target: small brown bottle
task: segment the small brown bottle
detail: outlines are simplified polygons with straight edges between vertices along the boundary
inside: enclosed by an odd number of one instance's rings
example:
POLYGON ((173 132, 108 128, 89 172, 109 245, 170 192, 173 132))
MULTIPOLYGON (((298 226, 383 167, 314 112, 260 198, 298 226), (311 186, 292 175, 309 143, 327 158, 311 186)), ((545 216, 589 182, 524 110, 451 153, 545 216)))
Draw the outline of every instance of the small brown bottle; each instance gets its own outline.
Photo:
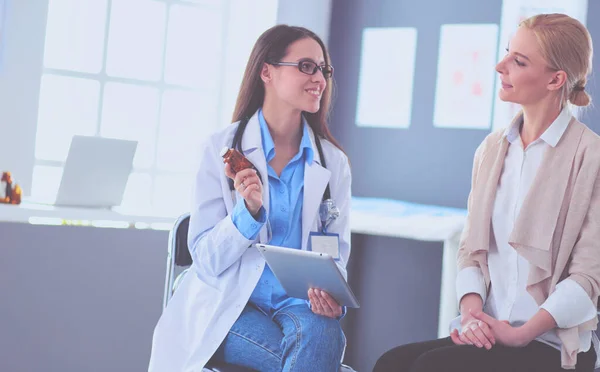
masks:
POLYGON ((237 149, 233 148, 224 147, 221 151, 220 155, 223 157, 223 162, 229 164, 233 172, 236 173, 245 169, 251 168, 252 169, 257 170, 255 166, 240 152, 237 149))

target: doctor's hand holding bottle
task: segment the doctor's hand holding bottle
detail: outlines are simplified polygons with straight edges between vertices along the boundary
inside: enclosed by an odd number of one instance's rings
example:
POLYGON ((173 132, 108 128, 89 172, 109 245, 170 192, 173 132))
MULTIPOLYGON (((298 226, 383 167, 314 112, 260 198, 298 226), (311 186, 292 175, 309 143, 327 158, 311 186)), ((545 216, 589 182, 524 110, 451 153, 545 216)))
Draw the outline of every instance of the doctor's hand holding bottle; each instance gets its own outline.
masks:
POLYGON ((252 216, 256 218, 259 214, 263 205, 262 195, 263 189, 260 179, 256 171, 250 168, 244 169, 236 173, 233 172, 230 165, 226 162, 225 167, 225 175, 234 181, 234 187, 245 201, 246 207, 252 216))

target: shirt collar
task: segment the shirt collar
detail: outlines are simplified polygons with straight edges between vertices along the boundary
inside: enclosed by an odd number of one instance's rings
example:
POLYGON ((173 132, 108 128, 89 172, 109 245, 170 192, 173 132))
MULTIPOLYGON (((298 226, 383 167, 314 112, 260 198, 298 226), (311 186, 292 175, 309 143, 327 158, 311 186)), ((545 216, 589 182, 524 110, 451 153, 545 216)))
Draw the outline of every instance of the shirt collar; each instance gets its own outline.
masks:
MULTIPOLYGON (((261 108, 258 113, 258 117, 260 125, 264 154, 268 164, 273 159, 275 155, 274 141, 273 140, 261 108)), ((303 126, 303 133, 299 148, 298 155, 295 156, 293 160, 295 160, 301 155, 305 155, 305 161, 311 164, 314 158, 314 153, 308 129, 308 124, 304 116, 302 116, 303 126)))
MULTIPOLYGON (((559 115, 539 138, 554 148, 557 145, 567 128, 572 118, 572 114, 568 105, 565 105, 559 115)), ((520 138, 520 129, 523 122, 522 113, 521 116, 518 120, 514 120, 512 124, 507 128, 504 134, 509 142, 512 144, 520 138)))

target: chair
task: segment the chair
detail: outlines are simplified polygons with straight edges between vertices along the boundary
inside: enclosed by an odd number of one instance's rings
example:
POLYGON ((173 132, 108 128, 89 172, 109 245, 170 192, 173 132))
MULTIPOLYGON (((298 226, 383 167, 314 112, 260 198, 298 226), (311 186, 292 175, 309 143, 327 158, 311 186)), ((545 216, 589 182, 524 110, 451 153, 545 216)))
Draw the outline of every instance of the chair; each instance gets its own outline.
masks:
MULTIPOLYGON (((166 273, 163 306, 165 308, 181 281, 188 272, 193 261, 189 252, 187 243, 190 215, 187 213, 178 218, 170 232, 169 236, 168 245, 166 273), (179 274, 176 273, 183 269, 179 274)), ((237 366, 211 362, 204 368, 203 372, 252 372, 252 370, 237 366)))
MULTIPOLYGON (((193 262, 187 244, 187 238, 189 227, 190 215, 187 213, 178 218, 169 234, 167 259, 165 285, 163 303, 163 308, 166 307, 182 279, 188 273, 189 269, 193 262), (176 273, 181 270, 179 274, 176 273)), ((209 362, 209 364, 204 368, 203 372, 252 372, 252 370, 243 367, 220 363, 209 362)), ((355 372, 352 368, 345 365, 340 366, 340 372, 355 372)))

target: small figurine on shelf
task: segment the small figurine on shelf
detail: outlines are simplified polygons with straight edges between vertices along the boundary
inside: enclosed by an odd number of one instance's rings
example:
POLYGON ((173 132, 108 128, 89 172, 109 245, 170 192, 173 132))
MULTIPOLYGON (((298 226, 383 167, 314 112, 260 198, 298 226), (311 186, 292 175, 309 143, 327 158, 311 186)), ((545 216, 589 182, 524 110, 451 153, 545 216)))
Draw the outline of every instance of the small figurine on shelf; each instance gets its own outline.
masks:
POLYGON ((3 172, 0 181, 0 203, 11 204, 20 204, 22 199, 22 190, 19 185, 14 183, 10 172, 3 172))

